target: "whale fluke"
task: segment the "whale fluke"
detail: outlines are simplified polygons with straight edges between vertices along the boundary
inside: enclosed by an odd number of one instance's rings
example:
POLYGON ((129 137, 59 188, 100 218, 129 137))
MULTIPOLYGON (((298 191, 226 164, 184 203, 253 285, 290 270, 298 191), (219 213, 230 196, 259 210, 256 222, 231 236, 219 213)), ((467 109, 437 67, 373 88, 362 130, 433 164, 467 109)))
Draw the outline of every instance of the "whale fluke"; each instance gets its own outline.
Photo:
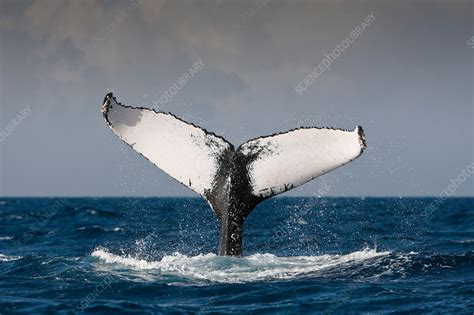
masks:
POLYGON ((169 113, 159 112, 145 108, 136 108, 120 104, 110 92, 105 98, 102 107, 102 113, 108 125, 116 135, 135 150, 169 175, 205 198, 219 219, 220 229, 219 255, 242 256, 242 238, 244 221, 257 204, 266 199, 299 186, 319 176, 348 163, 361 155, 366 146, 364 133, 360 126, 351 131, 331 128, 300 128, 251 140, 236 148, 223 138, 193 124, 184 121, 169 113))

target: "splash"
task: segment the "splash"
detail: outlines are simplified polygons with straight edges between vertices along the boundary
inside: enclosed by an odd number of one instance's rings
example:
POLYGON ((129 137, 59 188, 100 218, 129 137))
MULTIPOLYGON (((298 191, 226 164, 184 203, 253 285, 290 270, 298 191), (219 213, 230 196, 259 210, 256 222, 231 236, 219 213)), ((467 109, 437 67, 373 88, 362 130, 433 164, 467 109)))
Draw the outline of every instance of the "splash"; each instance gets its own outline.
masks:
POLYGON ((17 260, 23 258, 20 256, 9 256, 2 254, 0 254, 0 262, 7 262, 17 260))
POLYGON ((343 255, 296 256, 292 257, 280 257, 270 254, 256 254, 240 258, 218 256, 214 254, 202 254, 195 256, 188 256, 177 253, 165 256, 159 261, 149 261, 132 257, 113 254, 106 249, 99 248, 93 251, 91 256, 99 259, 101 263, 110 264, 138 271, 156 272, 160 277, 167 276, 173 276, 190 280, 206 281, 222 283, 238 283, 273 280, 289 280, 316 273, 330 272, 336 268, 348 268, 375 258, 389 255, 391 252, 378 252, 374 249, 366 249, 343 255))

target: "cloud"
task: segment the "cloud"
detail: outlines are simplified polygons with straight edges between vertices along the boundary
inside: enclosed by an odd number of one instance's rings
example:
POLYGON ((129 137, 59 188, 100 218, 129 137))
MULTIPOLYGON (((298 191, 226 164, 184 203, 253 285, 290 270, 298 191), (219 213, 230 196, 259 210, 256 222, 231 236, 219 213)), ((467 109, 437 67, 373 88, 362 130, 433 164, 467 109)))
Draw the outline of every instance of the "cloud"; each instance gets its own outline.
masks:
POLYGON ((103 1, 91 0, 76 1, 34 0, 28 6, 16 8, 16 16, 12 14, 5 14, 0 17, 0 30, 3 32, 12 30, 25 32, 34 41, 41 44, 37 52, 43 56, 43 62, 52 64, 55 79, 62 81, 78 81, 86 70, 91 67, 101 67, 108 71, 112 70, 125 59, 123 53, 128 51, 124 49, 125 42, 120 39, 132 36, 129 26, 135 24, 137 17, 148 22, 153 22, 157 20, 163 1, 158 2, 141 0, 116 1, 105 4, 103 1), (79 49, 80 53, 69 54, 62 49, 65 43, 73 47, 70 51, 79 49))
POLYGON ((145 22, 149 24, 153 24, 157 22, 160 16, 160 13, 162 9, 166 2, 165 0, 139 0, 140 5, 139 6, 139 11, 140 9, 142 15, 145 22))

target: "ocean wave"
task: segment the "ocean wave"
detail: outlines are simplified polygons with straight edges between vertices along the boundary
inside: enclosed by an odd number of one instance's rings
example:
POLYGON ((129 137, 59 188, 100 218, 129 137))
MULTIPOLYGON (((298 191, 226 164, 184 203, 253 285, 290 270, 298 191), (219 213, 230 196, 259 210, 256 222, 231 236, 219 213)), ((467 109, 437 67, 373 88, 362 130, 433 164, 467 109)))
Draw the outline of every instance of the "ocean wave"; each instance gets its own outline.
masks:
POLYGON ((461 244, 469 244, 474 243, 474 239, 468 239, 464 240, 454 240, 450 242, 461 244))
POLYGON ((292 257, 280 257, 270 254, 256 254, 240 258, 218 256, 214 254, 202 254, 195 256, 188 256, 177 253, 165 256, 159 261, 149 261, 128 256, 123 256, 110 253, 107 249, 99 248, 92 252, 91 256, 107 264, 113 264, 137 270, 157 271, 161 276, 168 275, 182 277, 187 279, 223 283, 238 283, 273 280, 287 280, 335 268, 354 266, 375 258, 390 255, 388 251, 378 252, 374 249, 366 249, 343 255, 296 256, 292 257))
POLYGON ((123 231, 123 228, 119 227, 110 228, 106 228, 98 225, 94 225, 90 226, 82 226, 78 228, 77 229, 77 230, 82 231, 86 230, 87 231, 93 231, 91 230, 106 232, 119 232, 123 231))
POLYGON ((0 254, 0 262, 6 262, 11 261, 18 260, 22 258, 21 256, 9 256, 2 254, 0 254))

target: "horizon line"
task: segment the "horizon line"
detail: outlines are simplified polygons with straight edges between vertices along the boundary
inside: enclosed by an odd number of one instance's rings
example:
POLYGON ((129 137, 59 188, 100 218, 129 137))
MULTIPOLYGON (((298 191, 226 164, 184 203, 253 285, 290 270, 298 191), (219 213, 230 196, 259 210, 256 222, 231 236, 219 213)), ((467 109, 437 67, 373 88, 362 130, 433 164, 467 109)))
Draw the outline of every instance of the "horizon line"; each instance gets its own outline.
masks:
MULTIPOLYGON (((23 196, 1 196, 0 194, 0 199, 5 198, 11 199, 30 198, 68 198, 72 199, 87 198, 137 198, 143 199, 148 198, 156 198, 169 199, 173 198, 182 199, 201 199, 205 200, 205 198, 198 196, 160 196, 142 195, 126 195, 122 196, 116 195, 88 195, 84 196, 76 195, 61 196, 41 195, 37 196, 33 195, 23 196)), ((373 195, 368 195, 364 196, 360 195, 347 196, 327 195, 322 196, 302 195, 290 196, 277 196, 271 197, 271 199, 282 198, 351 198, 401 198, 443 198, 447 199, 458 198, 474 198, 474 195, 463 195, 455 196, 443 197, 439 195, 379 195, 381 196, 373 195)))

